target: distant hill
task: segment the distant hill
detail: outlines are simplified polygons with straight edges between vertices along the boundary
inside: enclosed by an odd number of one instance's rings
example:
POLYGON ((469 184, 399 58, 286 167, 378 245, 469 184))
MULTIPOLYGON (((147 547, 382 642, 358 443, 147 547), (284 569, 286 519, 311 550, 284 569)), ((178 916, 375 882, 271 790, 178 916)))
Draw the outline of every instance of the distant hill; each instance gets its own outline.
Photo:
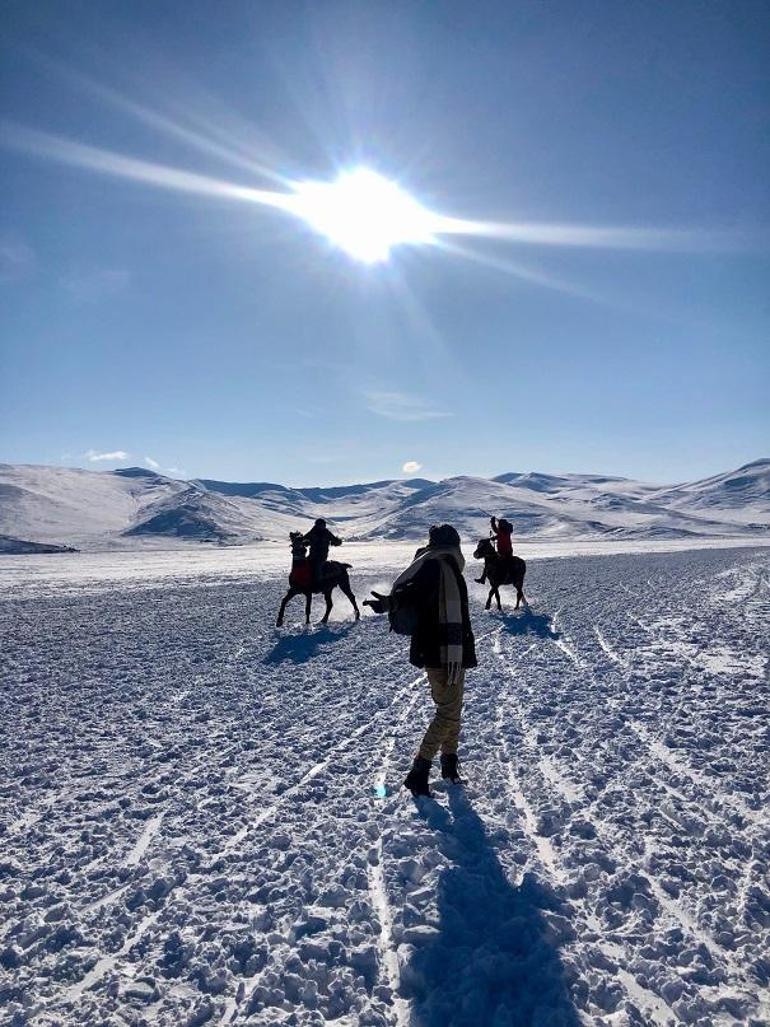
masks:
POLYGON ((0 534, 0 555, 17 555, 61 553, 71 553, 79 551, 72 547, 23 540, 0 534))
POLYGON ((31 465, 0 464, 0 534, 38 544, 84 548, 116 548, 171 540, 235 544, 258 540, 284 540, 295 527, 307 527, 320 515, 347 539, 421 539, 432 522, 450 521, 469 539, 486 535, 490 513, 509 518, 519 539, 651 539, 725 537, 761 537, 770 535, 770 460, 764 459, 707 479, 674 485, 647 484, 620 477, 586 474, 505 473, 493 479, 459 476, 436 482, 425 479, 388 480, 340 487, 293 488, 274 483, 232 483, 206 479, 182 481, 137 466, 102 472, 31 465))

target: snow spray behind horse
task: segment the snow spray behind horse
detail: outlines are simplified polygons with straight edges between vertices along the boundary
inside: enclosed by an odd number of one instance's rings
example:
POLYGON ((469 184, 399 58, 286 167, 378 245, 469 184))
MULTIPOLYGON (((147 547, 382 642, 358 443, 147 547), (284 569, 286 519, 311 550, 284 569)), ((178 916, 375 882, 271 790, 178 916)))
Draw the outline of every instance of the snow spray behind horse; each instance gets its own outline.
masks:
POLYGON ((301 531, 290 533, 292 556, 292 567, 289 579, 289 589, 281 603, 277 620, 277 626, 283 626, 286 604, 296 595, 305 595, 305 623, 309 625, 312 602, 312 594, 317 593, 323 594, 326 602, 326 611, 320 623, 326 624, 333 606, 331 595, 335 587, 339 587, 348 598, 354 608, 356 621, 361 615, 349 580, 348 569, 353 565, 336 561, 327 561, 322 566, 318 577, 314 578, 301 531))

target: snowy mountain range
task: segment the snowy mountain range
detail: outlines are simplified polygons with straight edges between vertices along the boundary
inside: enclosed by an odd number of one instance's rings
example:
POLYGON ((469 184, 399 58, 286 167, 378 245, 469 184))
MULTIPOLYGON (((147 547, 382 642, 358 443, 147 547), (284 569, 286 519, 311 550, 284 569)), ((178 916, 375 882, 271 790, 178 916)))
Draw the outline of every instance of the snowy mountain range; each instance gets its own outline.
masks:
POLYGON ((406 540, 423 538, 429 524, 450 520, 468 540, 486 535, 490 513, 506 517, 513 522, 515 539, 671 539, 770 536, 770 460, 764 459, 707 479, 675 485, 648 484, 624 478, 584 474, 507 473, 491 479, 458 475, 438 482, 415 478, 327 488, 293 488, 271 483, 233 483, 214 480, 177 480, 138 466, 103 472, 46 466, 0 464, 0 552, 14 552, 16 542, 95 549, 126 548, 153 540, 180 540, 234 544, 260 540, 285 540, 290 529, 307 528, 320 515, 347 540, 383 539, 406 540))

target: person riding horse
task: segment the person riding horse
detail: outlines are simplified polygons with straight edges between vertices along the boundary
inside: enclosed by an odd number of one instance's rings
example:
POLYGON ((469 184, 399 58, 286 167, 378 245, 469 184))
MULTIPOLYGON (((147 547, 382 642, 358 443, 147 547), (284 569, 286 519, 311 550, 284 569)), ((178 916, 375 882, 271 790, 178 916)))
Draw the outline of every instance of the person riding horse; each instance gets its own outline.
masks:
MULTIPOLYGON (((494 540, 496 544, 498 559, 510 559, 513 555, 511 535, 513 530, 513 526, 510 522, 503 518, 498 521, 494 515, 490 519, 491 529, 490 538, 494 540)), ((478 583, 483 584, 486 580, 487 571, 485 566, 484 571, 479 579, 475 579, 478 583)))
POLYGON ((300 531, 290 532, 292 561, 288 590, 281 603, 277 619, 277 626, 282 626, 287 603, 296 595, 303 595, 305 599, 305 622, 309 624, 313 593, 323 593, 327 608, 321 622, 327 624, 332 608, 332 592, 338 586, 351 602, 356 620, 361 616, 351 587, 348 573, 351 563, 326 562, 329 544, 338 545, 341 541, 328 532, 323 521, 317 523, 306 536, 300 531), (311 558, 307 558, 307 537, 311 538, 311 558), (331 537, 326 541, 322 531, 331 537), (315 554, 312 547, 314 540, 316 544, 315 554), (312 563, 315 555, 315 569, 312 563))
POLYGON ((516 609, 526 601, 523 590, 523 584, 526 571, 526 562, 519 557, 514 555, 501 558, 495 550, 492 538, 483 538, 479 542, 473 555, 477 559, 484 560, 485 577, 489 580, 490 589, 485 608, 490 609, 492 598, 496 599, 498 610, 502 609, 499 588, 503 585, 512 585, 516 590, 517 596, 516 609))
POLYGON ((303 542, 309 545, 310 549, 309 559, 314 583, 320 582, 323 573, 323 567, 327 560, 330 546, 339 546, 343 542, 327 528, 325 519, 319 518, 315 521, 313 528, 303 536, 303 542))

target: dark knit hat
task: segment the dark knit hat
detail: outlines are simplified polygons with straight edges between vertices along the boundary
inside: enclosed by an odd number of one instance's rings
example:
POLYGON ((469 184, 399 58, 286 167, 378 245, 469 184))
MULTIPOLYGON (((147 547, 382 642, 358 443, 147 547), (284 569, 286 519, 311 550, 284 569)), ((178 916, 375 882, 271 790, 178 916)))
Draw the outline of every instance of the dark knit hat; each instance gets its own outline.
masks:
POLYGON ((459 546, 461 540, 457 531, 451 524, 443 524, 441 525, 433 525, 429 530, 429 544, 432 546, 459 546))

